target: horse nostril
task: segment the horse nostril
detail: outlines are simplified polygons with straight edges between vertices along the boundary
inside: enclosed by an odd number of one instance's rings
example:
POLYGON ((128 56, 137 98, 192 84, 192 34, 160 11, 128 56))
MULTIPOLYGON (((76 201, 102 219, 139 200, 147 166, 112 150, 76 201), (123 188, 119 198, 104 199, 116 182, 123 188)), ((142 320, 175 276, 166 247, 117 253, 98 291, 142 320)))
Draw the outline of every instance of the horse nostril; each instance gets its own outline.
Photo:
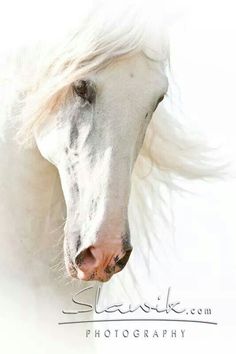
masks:
POLYGON ((116 262, 116 267, 117 265, 120 269, 121 271, 124 268, 128 261, 131 253, 132 251, 132 249, 131 249, 127 251, 126 251, 125 255, 120 259, 116 262))
POLYGON ((92 251, 92 247, 89 247, 78 254, 75 259, 75 264, 80 268, 83 266, 88 267, 95 266, 96 261, 97 261, 95 256, 92 251))
POLYGON ((76 266, 77 276, 79 279, 86 280, 94 280, 98 279, 101 281, 105 281, 109 279, 113 274, 118 272, 122 270, 125 266, 130 256, 132 249, 130 248, 126 251, 121 259, 117 259, 116 256, 112 263, 111 258, 110 252, 107 251, 106 248, 98 247, 93 245, 87 248, 82 251, 75 257, 74 264, 76 266))

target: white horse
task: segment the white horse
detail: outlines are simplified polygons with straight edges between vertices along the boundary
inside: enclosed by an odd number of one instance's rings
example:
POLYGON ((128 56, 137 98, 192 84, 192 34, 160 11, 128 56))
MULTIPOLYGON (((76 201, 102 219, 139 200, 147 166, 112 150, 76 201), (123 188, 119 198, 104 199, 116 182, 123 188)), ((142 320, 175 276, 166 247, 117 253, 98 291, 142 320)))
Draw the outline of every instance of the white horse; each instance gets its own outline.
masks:
MULTIPOLYGON (((117 281, 127 290, 139 281, 151 258, 158 259, 158 251, 153 245, 161 228, 161 220, 168 209, 163 201, 167 196, 167 191, 176 185, 175 176, 190 179, 211 177, 217 170, 208 163, 206 146, 185 131, 179 120, 168 111, 169 52, 166 37, 131 22, 118 28, 114 26, 112 21, 94 21, 95 17, 85 22, 78 28, 54 43, 39 44, 32 48, 21 49, 15 55, 8 57, 1 74, 1 147, 0 152, 1 194, 1 265, 4 303, 9 304, 13 299, 11 289, 24 295, 33 308, 40 306, 44 314, 49 309, 55 316, 73 292, 81 286, 79 280, 110 282, 117 281), (57 263, 62 264, 64 258, 68 276, 77 278, 69 284, 57 263), (39 298, 52 297, 49 301, 37 302, 39 298)), ((25 300, 18 295, 17 304, 25 305, 25 300)))

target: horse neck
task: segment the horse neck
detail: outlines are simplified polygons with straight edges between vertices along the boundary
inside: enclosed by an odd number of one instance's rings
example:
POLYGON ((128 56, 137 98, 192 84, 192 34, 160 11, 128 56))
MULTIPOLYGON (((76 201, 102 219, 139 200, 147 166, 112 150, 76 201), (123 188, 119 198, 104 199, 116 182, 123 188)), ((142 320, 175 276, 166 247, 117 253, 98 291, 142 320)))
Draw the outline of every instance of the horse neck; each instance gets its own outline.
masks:
POLYGON ((5 136, 5 140, 0 142, 0 174, 1 178, 0 193, 1 202, 0 209, 0 220, 1 234, 4 235, 5 249, 9 250, 8 258, 10 254, 18 260, 26 259, 32 257, 32 253, 36 252, 38 257, 42 257, 48 260, 51 258, 47 253, 51 248, 53 242, 57 241, 63 230, 64 202, 59 179, 56 168, 53 166, 41 156, 37 148, 27 149, 20 148, 14 141, 11 136, 5 136))

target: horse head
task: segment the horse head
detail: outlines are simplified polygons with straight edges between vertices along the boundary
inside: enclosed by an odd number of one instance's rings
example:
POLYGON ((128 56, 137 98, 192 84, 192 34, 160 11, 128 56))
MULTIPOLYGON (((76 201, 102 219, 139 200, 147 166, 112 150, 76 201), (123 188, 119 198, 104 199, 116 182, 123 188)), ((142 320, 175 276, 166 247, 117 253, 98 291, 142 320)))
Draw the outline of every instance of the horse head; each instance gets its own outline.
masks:
POLYGON ((99 70, 92 71, 82 77, 77 78, 69 87, 66 98, 51 119, 47 119, 36 129, 34 134, 37 145, 42 155, 58 168, 67 211, 67 219, 65 225, 64 251, 66 267, 70 275, 85 280, 95 280, 106 281, 110 279, 113 274, 118 272, 126 265, 132 250, 128 218, 128 208, 132 171, 144 138, 148 124, 158 104, 163 98, 167 89, 167 80, 161 63, 150 59, 142 50, 131 55, 125 55, 114 59, 99 70))

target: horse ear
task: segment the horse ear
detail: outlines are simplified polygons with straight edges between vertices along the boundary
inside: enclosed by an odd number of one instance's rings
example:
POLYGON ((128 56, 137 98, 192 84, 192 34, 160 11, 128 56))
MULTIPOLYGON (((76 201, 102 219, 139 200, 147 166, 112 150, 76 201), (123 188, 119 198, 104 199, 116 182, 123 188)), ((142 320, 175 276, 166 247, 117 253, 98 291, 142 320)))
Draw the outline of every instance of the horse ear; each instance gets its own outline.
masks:
POLYGON ((94 83, 89 80, 77 80, 73 85, 73 89, 76 95, 83 99, 84 102, 87 102, 91 104, 94 102, 96 96, 96 92, 94 83))

